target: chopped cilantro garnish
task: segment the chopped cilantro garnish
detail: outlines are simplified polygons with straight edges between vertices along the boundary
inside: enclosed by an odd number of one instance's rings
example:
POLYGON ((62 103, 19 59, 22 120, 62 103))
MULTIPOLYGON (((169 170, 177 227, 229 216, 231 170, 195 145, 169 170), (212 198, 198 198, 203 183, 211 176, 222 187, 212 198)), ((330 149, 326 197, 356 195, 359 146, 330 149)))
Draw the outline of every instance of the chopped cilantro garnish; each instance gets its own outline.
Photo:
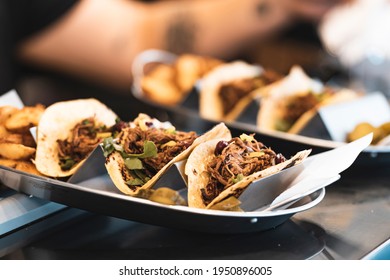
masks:
POLYGON ((244 133, 240 135, 240 139, 245 142, 246 140, 246 142, 250 142, 254 140, 254 137, 252 135, 248 135, 244 133))
POLYGON ((112 152, 117 151, 122 153, 123 151, 123 147, 115 143, 112 137, 108 137, 103 140, 102 147, 104 152, 104 156, 106 157, 112 153, 112 152))
POLYGON ((239 174, 234 178, 232 180, 233 183, 236 183, 242 180, 243 180, 244 177, 242 173, 239 174))
POLYGON ((144 168, 142 163, 140 159, 131 157, 124 159, 125 166, 130 170, 142 169, 144 168))

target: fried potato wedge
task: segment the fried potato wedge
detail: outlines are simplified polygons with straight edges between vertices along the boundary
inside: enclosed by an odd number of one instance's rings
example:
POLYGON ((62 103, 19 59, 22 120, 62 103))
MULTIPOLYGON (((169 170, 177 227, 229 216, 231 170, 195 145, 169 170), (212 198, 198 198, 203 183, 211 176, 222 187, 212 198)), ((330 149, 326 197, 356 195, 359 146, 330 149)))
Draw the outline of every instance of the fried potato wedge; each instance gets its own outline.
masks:
POLYGON ((33 162, 29 161, 17 161, 16 165, 14 168, 18 170, 19 170, 32 174, 43 176, 36 168, 35 164, 33 162))
POLYGON ((21 134, 22 136, 22 144, 26 146, 35 148, 36 146, 36 142, 33 136, 30 132, 29 130, 29 132, 21 134))
POLYGON ((177 75, 177 84, 182 92, 186 92, 190 90, 194 85, 197 80, 201 77, 202 68, 201 61, 197 56, 191 55, 183 55, 178 58, 175 64, 177 75))
POLYGON ((11 106, 1 106, 0 109, 0 124, 2 124, 13 114, 19 110, 18 108, 11 106))
POLYGON ((42 114, 46 108, 43 105, 39 104, 35 106, 25 107, 21 109, 10 106, 0 106, 0 165, 19 170, 32 174, 43 176, 37 169, 33 161, 36 151, 36 143, 29 129, 33 126, 37 126, 42 114))
POLYGON ((152 101, 165 105, 172 106, 177 104, 183 100, 194 86, 197 81, 208 72, 217 66, 225 62, 215 58, 205 56, 190 54, 181 54, 173 63, 154 63, 145 73, 140 81, 140 85, 145 97, 150 99, 152 101))
POLYGON ((7 130, 20 133, 23 132, 27 132, 31 127, 39 125, 38 124, 41 116, 45 109, 44 105, 39 104, 35 106, 27 106, 13 113, 10 117, 5 120, 4 124, 7 130))
POLYGON ((160 64, 156 65, 151 69, 147 75, 147 76, 152 78, 155 79, 169 81, 173 82, 175 78, 176 75, 175 70, 171 65, 163 64, 160 64))
POLYGON ((215 67, 223 63, 222 61, 211 57, 202 56, 190 54, 183 54, 175 61, 174 66, 176 73, 176 82, 181 91, 184 93, 188 92, 195 85, 196 81, 204 75, 215 67))
POLYGON ((4 143, 0 143, 0 156, 4 158, 16 160, 22 160, 31 158, 34 154, 36 150, 35 148, 29 147, 22 144, 10 143, 2 142, 4 143))
POLYGON ((4 166, 29 173, 42 176, 42 175, 36 168, 34 163, 29 160, 14 160, 10 159, 0 158, 0 165, 4 166))
POLYGON ((18 161, 9 159, 1 158, 0 159, 0 165, 12 168, 15 168, 17 164, 17 162, 18 161))
POLYGON ((6 127, 0 124, 0 138, 8 137, 7 136, 11 133, 5 128, 6 127))
POLYGON ((5 135, 2 135, 0 130, 0 143, 7 143, 22 144, 22 145, 35 148, 36 144, 34 139, 30 132, 27 133, 18 134, 16 133, 9 133, 5 135))
POLYGON ((8 135, 2 136, 0 134, 0 143, 8 143, 23 144, 23 136, 22 134, 10 133, 8 135))
POLYGON ((182 95, 179 89, 172 83, 166 80, 160 79, 155 79, 151 77, 143 77, 141 84, 146 96, 151 100, 160 104, 169 105, 177 104, 182 98, 182 95))

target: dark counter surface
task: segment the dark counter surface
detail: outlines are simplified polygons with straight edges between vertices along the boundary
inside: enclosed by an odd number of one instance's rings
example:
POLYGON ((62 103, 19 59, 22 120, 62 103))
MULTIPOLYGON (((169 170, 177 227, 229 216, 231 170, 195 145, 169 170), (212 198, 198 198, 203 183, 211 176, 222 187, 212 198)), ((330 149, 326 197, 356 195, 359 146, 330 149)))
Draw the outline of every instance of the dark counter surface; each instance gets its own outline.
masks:
MULTIPOLYGON (((295 214, 294 219, 315 224, 323 228, 324 232, 321 238, 326 242, 325 250, 321 253, 325 258, 344 259, 354 259, 377 258, 375 249, 386 250, 386 246, 390 237, 390 179, 389 167, 385 167, 376 169, 358 168, 352 167, 341 175, 343 179, 328 187, 325 199, 316 207, 311 211, 295 214)), ((389 253, 387 256, 381 255, 385 258, 390 259, 389 253)))

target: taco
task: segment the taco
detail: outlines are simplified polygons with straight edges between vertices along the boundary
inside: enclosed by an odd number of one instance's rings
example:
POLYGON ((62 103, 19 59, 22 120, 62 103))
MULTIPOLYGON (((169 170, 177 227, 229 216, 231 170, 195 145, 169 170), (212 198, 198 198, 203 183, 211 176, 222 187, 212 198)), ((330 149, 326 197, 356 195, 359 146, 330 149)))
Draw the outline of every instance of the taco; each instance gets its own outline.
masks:
POLYGON ((289 159, 287 159, 281 154, 276 152, 255 139, 253 135, 242 134, 240 137, 230 138, 223 138, 211 140, 197 146, 188 158, 185 168, 185 172, 188 177, 188 204, 190 207, 203 208, 212 208, 224 201, 234 198, 238 198, 249 185, 254 180, 274 174, 284 169, 300 163, 310 154, 311 150, 305 150, 298 153, 289 159))
POLYGON ((358 97, 360 95, 354 91, 347 89, 337 90, 307 76, 303 70, 299 66, 294 66, 286 77, 281 80, 262 89, 261 106, 257 118, 257 126, 262 129, 274 130, 291 133, 299 133, 305 126, 315 115, 320 107, 334 103, 347 101, 358 97))
POLYGON ((73 174, 104 138, 110 136, 114 126, 118 117, 113 111, 96 99, 90 98, 59 102, 55 103, 47 108, 42 115, 37 128, 37 146, 35 158, 35 163, 38 171, 47 176, 54 177, 67 177, 73 174))
POLYGON ((201 143, 215 138, 230 137, 230 130, 222 123, 217 125, 204 134, 199 136, 193 131, 189 132, 177 131, 174 126, 168 122, 162 122, 145 114, 141 114, 126 128, 122 129, 117 138, 106 138, 102 145, 106 159, 105 163, 107 171, 116 187, 123 193, 134 196, 142 195, 142 190, 152 189, 153 185, 170 166, 176 162, 186 159, 195 147, 201 143))
POLYGON ((200 83, 199 111, 201 116, 207 119, 222 121, 233 121, 252 100, 251 93, 254 91, 279 79, 281 77, 272 71, 266 70, 259 66, 248 64, 242 61, 236 61, 234 62, 221 64, 204 76, 200 83))

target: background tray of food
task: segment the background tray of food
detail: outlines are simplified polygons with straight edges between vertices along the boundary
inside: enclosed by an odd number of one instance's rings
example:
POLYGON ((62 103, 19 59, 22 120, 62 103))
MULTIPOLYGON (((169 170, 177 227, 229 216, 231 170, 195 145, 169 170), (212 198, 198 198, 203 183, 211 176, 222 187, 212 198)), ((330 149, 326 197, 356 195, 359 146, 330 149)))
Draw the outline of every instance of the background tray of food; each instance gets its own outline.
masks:
MULTIPOLYGON (((382 165, 390 160, 390 147, 388 146, 390 130, 390 107, 387 99, 380 92, 372 93, 356 92, 346 88, 338 88, 324 84, 317 80, 308 76, 300 67, 293 67, 288 75, 284 76, 257 65, 251 65, 243 61, 224 62, 213 58, 188 54, 179 56, 159 50, 147 50, 139 55, 134 62, 132 70, 134 76, 133 93, 136 98, 150 105, 164 110, 173 118, 178 114, 178 119, 187 118, 194 124, 200 126, 221 121, 239 129, 254 131, 263 137, 271 139, 271 143, 282 142, 288 146, 313 147, 315 152, 330 149, 356 139, 370 132, 374 132, 374 138, 372 143, 359 157, 358 163, 365 165, 382 165), (270 88, 278 94, 292 87, 296 89, 296 93, 305 92, 308 88, 319 92, 327 90, 332 97, 332 101, 326 101, 306 112, 289 130, 271 127, 263 109, 262 123, 259 122, 262 105, 269 102, 266 97, 270 95, 270 88), (222 114, 215 99, 215 92, 210 94, 217 85, 224 84, 225 96, 238 95, 242 98, 234 97, 232 102, 227 102, 231 109, 222 114), (202 86, 208 88, 208 96, 202 98, 202 86)), ((272 111, 273 107, 267 105, 267 111, 272 111)), ((268 118, 275 119, 276 115, 268 118)))

